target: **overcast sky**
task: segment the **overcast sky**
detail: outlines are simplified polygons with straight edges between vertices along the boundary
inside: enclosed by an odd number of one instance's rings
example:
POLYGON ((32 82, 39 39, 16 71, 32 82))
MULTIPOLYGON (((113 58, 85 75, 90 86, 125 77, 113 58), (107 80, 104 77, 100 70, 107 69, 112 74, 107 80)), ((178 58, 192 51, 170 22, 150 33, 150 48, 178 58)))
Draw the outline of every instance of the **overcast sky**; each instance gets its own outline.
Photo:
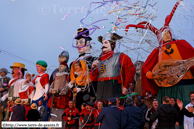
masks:
MULTIPOLYGON (((25 64, 29 72, 37 74, 35 65, 36 61, 41 60, 45 60, 48 64, 48 72, 49 74, 59 65, 58 60, 58 56, 63 50, 59 46, 63 47, 68 51, 70 55, 70 59, 68 64, 77 58, 79 54, 76 49, 72 47, 73 33, 74 35, 81 24, 80 21, 84 16, 87 12, 91 1, 89 0, 1 0, 0 3, 0 51, 0 68, 4 67, 11 71, 9 67, 15 62, 20 62, 25 64), (63 16, 79 9, 83 7, 87 7, 71 15, 67 16, 65 20, 61 20, 63 16)), ((191 8, 184 8, 189 1, 191 2, 191 0, 184 0, 185 4, 181 6, 179 6, 172 21, 170 25, 178 39, 184 39, 188 41, 193 47, 194 45, 193 41, 192 24, 191 19, 189 19, 193 17, 193 13, 187 14, 186 18, 182 19, 185 15, 185 11, 191 11, 191 8), (187 25, 191 25, 188 28, 187 25)), ((97 36, 103 35, 113 26, 109 23, 116 20, 114 15, 108 15, 108 13, 111 8, 106 8, 100 8, 96 10, 89 16, 85 22, 89 24, 94 21, 106 18, 110 20, 98 23, 100 28, 91 35, 92 39, 93 37, 92 44, 94 50, 99 49, 100 51, 101 44, 97 40, 97 36), (89 21, 90 18, 92 21, 89 21)), ((157 19, 151 23, 159 29, 163 26, 165 18, 171 11, 173 7, 177 0, 156 0, 157 4, 156 5, 157 11, 153 11, 157 17, 157 19)), ((133 52, 128 54, 133 59, 137 59, 137 52, 133 52)), ((126 33, 122 30, 117 32, 118 34, 123 35, 126 33)), ((133 24, 134 20, 130 19, 132 20, 128 20, 127 24, 133 24)), ((144 62, 148 54, 146 55, 142 55, 142 59, 144 62)), ((129 2, 137 2, 137 0, 129 0, 129 2)), ((143 50, 139 50, 139 54, 141 54, 143 50)), ((97 5, 93 5, 94 8, 97 5)), ((141 41, 141 38, 137 39, 141 41)), ((98 1, 103 1, 101 0, 95 0, 98 1)), ((122 49, 119 51, 122 52, 122 49)))

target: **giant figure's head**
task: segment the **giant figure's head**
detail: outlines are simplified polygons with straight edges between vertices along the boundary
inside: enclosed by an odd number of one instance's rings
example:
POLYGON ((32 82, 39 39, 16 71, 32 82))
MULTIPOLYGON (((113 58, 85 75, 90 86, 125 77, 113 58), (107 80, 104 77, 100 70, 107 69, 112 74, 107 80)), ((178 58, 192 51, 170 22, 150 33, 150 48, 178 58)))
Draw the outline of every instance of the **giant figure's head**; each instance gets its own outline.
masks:
POLYGON ((114 50, 116 43, 116 41, 121 39, 124 38, 115 33, 108 33, 103 36, 104 37, 100 36, 98 37, 98 41, 102 43, 102 48, 101 48, 104 53, 111 51, 115 51, 114 50))
POLYGON ((82 54, 83 53, 89 53, 91 48, 92 48, 90 42, 92 39, 89 35, 89 30, 86 28, 79 28, 77 31, 77 36, 75 37, 76 41, 76 45, 78 52, 78 53, 82 54))

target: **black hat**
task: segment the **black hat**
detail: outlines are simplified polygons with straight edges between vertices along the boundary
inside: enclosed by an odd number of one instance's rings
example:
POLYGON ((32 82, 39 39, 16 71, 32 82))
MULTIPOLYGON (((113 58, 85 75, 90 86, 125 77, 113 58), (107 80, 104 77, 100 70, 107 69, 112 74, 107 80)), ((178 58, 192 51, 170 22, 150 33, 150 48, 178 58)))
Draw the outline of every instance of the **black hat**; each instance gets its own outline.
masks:
POLYGON ((76 35, 77 37, 75 39, 80 39, 80 38, 88 38, 89 40, 92 40, 92 38, 87 35, 89 35, 89 30, 87 28, 79 28, 77 31, 78 32, 77 35, 76 35), (83 34, 82 32, 84 32, 83 34), (82 34, 80 34, 81 32, 82 34), (88 37, 87 37, 88 36, 88 37))
POLYGON ((94 103, 89 101, 90 102, 85 103, 90 106, 94 106, 94 103))
POLYGON ((90 101, 90 95, 88 94, 84 95, 83 98, 84 102, 86 102, 90 101))

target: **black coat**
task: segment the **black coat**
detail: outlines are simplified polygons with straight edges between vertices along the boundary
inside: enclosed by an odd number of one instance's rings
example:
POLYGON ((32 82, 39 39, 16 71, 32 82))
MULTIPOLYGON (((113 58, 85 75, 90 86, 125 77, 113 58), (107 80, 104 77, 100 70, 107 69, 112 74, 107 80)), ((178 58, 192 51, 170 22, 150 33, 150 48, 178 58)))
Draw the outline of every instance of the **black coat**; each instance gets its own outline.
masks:
POLYGON ((121 111, 119 111, 117 107, 114 105, 109 105, 109 107, 107 107, 103 108, 99 115, 97 119, 102 123, 101 129, 119 129, 121 120, 121 111))
POLYGON ((39 118, 40 120, 40 115, 37 109, 30 109, 28 112, 27 116, 25 117, 29 120, 27 121, 38 121, 39 118))
POLYGON ((148 107, 144 104, 146 103, 142 103, 142 105, 140 107, 142 110, 144 114, 144 116, 145 116, 148 109, 148 107))
POLYGON ((179 116, 178 123, 179 121, 179 125, 183 125, 183 121, 184 113, 182 109, 181 111, 177 104, 176 102, 174 106, 173 106, 177 111, 179 116))
POLYGON ((151 115, 150 122, 154 122, 157 118, 158 120, 158 129, 174 129, 175 127, 175 123, 178 122, 178 114, 177 110, 173 107, 172 106, 171 104, 163 104, 163 106, 162 104, 156 112, 155 110, 155 113, 151 115))
POLYGON ((144 116, 142 109, 141 109, 138 107, 133 105, 129 105, 123 109, 121 119, 121 129, 142 129, 144 125, 145 121, 144 116))
POLYGON ((25 107, 20 105, 17 105, 13 107, 13 112, 11 117, 11 121, 25 121, 25 107))

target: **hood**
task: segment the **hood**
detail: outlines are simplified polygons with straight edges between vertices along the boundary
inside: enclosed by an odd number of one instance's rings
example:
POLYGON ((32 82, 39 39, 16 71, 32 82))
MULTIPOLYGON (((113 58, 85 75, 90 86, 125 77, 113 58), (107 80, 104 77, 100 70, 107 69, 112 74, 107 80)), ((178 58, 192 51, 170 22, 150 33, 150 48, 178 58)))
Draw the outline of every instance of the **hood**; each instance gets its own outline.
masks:
POLYGON ((160 106, 161 110, 162 110, 166 113, 168 113, 173 112, 173 108, 171 104, 163 104, 162 106, 161 104, 161 108, 160 106))

